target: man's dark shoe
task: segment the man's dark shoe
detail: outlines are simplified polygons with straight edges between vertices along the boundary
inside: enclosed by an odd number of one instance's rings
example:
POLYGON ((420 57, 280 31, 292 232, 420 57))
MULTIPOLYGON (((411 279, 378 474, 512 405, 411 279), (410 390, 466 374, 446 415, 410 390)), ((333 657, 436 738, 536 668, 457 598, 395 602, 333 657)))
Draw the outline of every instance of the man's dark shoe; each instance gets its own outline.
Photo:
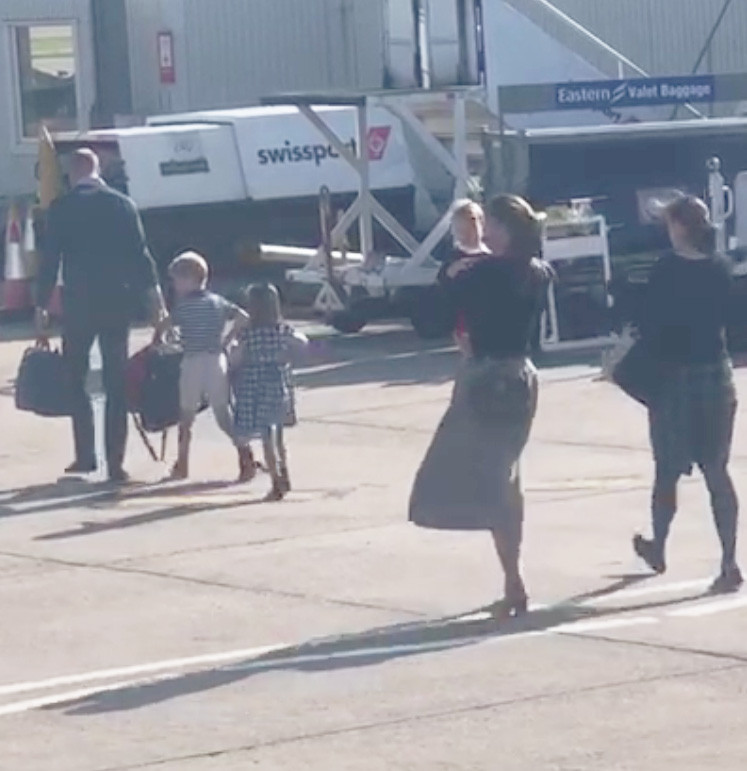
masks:
POLYGON ((65 474, 89 474, 97 471, 97 464, 95 460, 86 462, 82 462, 77 460, 65 469, 65 474))
POLYGON ((128 473, 121 468, 117 469, 110 470, 108 478, 110 483, 120 485, 125 485, 129 483, 131 479, 128 473))

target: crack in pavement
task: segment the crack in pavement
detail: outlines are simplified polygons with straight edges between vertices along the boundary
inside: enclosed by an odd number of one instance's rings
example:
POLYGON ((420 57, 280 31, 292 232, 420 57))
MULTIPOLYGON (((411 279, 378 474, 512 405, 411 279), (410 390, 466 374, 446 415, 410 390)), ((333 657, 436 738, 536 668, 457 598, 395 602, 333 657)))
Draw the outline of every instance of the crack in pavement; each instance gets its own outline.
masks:
POLYGON ((747 666, 747 655, 691 647, 684 645, 680 645, 641 640, 634 640, 610 637, 597 633, 574 632, 570 631, 556 631, 557 636, 569 637, 610 644, 680 654, 686 654, 727 661, 737 664, 743 664, 747 666))
MULTIPOLYGON (((738 659, 738 663, 694 669, 687 671, 612 681, 578 688, 571 688, 469 705, 461 707, 356 724, 315 732, 304 733, 269 741, 212 750, 122 766, 101 768, 96 771, 138 771, 145 769, 164 767, 177 763, 214 759, 231 755, 244 754, 312 741, 316 741, 353 734, 375 731, 399 726, 444 720, 464 715, 576 696, 581 696, 640 685, 647 685, 694 677, 747 669, 747 660, 738 659)), ((602 638, 602 641, 614 641, 613 638, 602 638)), ((584 636, 584 639, 597 640, 591 636, 584 636)))
POLYGON ((132 575, 171 581, 212 588, 217 588, 240 592, 298 600, 325 605, 404 614, 414 618, 426 617, 422 613, 408 609, 387 606, 382 604, 360 602, 352 600, 346 600, 260 586, 248 586, 178 574, 121 565, 84 562, 55 558, 26 555, 13 552, 0 551, 0 556, 6 556, 65 567, 95 570, 126 575, 132 575))
MULTIPOLYGON (((580 449, 595 449, 616 452, 622 451, 648 454, 652 451, 648 447, 595 441, 567 440, 534 436, 530 438, 530 444, 566 447, 576 447, 580 449)), ((435 431, 435 427, 421 428, 412 426, 340 420, 335 418, 328 418, 323 416, 303 418, 305 423, 388 431, 401 433, 405 432, 423 435, 432 435, 435 431)))
POLYGON ((237 542, 222 543, 204 546, 197 546, 169 552, 153 553, 135 557, 126 557, 113 560, 110 564, 116 566, 122 566, 133 565, 138 562, 198 554, 208 554, 214 552, 245 548, 250 548, 297 542, 305 540, 316 540, 325 538, 370 532, 374 533, 386 529, 400 526, 401 522, 390 522, 382 525, 371 525, 339 529, 318 533, 293 535, 237 542))

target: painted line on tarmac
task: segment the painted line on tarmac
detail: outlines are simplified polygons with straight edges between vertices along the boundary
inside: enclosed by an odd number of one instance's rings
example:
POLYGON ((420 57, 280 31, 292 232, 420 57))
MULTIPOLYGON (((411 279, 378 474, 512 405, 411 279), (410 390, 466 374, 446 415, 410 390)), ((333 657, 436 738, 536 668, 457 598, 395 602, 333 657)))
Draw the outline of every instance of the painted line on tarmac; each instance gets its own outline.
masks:
MULTIPOLYGON (((608 620, 596 622, 577 622, 546 630, 537 630, 492 636, 478 635, 427 642, 373 646, 353 650, 322 653, 311 653, 271 659, 261 659, 256 653, 253 661, 239 662, 219 668, 224 672, 248 673, 293 668, 364 659, 389 658, 459 649, 474 645, 487 646, 520 639, 571 635, 657 623, 658 619, 651 617, 636 617, 628 619, 608 620)), ((186 673, 172 671, 148 677, 135 678, 57 693, 11 703, 0 707, 0 718, 77 702, 104 694, 176 680, 186 673)), ((204 663, 220 663, 219 659, 236 658, 236 653, 207 657, 195 657, 204 663)), ((146 666, 164 669, 168 662, 146 666)), ((146 669, 133 667, 129 671, 146 669)), ((108 672, 122 672, 126 670, 110 670, 108 672)), ((276 647, 268 652, 279 652, 276 647)), ((42 681, 46 685, 54 681, 42 681)), ((100 673, 91 673, 88 678, 100 673)))
POLYGON ((179 678, 179 673, 169 673, 163 675, 137 679, 133 679, 85 688, 53 695, 16 702, 0 707, 0 717, 7 717, 78 701, 107 693, 125 690, 129 688, 147 686, 179 678))
POLYGON ((587 621, 575 622, 567 624, 562 624, 547 631, 552 634, 561 634, 568 635, 611 630, 635 626, 656 624, 660 622, 660 619, 652 616, 640 616, 631 618, 615 619, 608 619, 596 621, 587 621))
POLYGON ((208 665, 218 665, 248 658, 254 658, 288 649, 293 646, 280 644, 242 649, 232 651, 159 661, 146 664, 91 671, 91 672, 0 686, 0 697, 17 695, 58 688, 85 684, 98 681, 154 674, 169 670, 181 670, 208 665))
MULTIPOLYGON (((549 636, 553 632, 548 630, 537 630, 489 637, 482 635, 429 642, 362 648, 356 650, 302 655, 250 661, 215 668, 220 671, 246 673, 267 670, 295 668, 324 663, 381 657, 405 656, 409 654, 436 652, 443 650, 454 650, 471 645, 484 645, 523 638, 549 636)), ((134 678, 28 699, 0 706, 0 718, 76 702, 104 694, 176 680, 185 675, 186 671, 173 671, 147 677, 134 678)), ((53 681, 43 681, 35 685, 46 685, 53 681)), ((213 661, 206 663, 220 663, 213 661)))
MULTIPOLYGON (((107 680, 153 674, 173 670, 184 670, 203 666, 229 664, 246 659, 254 659, 271 654, 291 650, 298 645, 286 644, 270 645, 189 657, 170 659, 139 665, 134 665, 63 676, 36 681, 30 681, 0 686, 0 697, 14 696, 29 693, 107 680)), ((477 613, 458 618, 459 622, 482 621, 491 618, 489 613, 477 613)), ((340 637, 330 637, 317 643, 328 645, 341 642, 340 637)), ((547 610, 547 605, 532 605, 530 611, 547 610)), ((473 638, 479 640, 491 639, 483 635, 473 638)), ((329 658, 335 654, 325 654, 329 658)), ((516 637, 517 634, 505 636, 516 637)))
POLYGON ((622 600, 627 600, 656 595, 673 594, 690 591, 697 591, 707 589, 712 584, 712 579, 701 579, 660 584, 653 584, 645 587, 624 589, 602 596, 585 600, 582 605, 612 603, 622 600))
POLYGON ((737 599, 721 600, 697 604, 695 606, 672 611, 667 614, 672 617, 697 618, 747 607, 747 597, 737 599))
MULTIPOLYGON (((35 681, 0 686, 0 697, 11 697, 53 690, 57 692, 0 706, 0 717, 8 716, 71 703, 104 694, 178 679, 189 673, 211 669, 244 673, 296 668, 318 664, 403 656, 461 649, 466 647, 494 645, 520 639, 571 636, 661 623, 665 616, 629 616, 624 618, 579 620, 546 629, 488 635, 483 634, 437 640, 389 645, 372 645, 355 649, 289 655, 296 645, 272 645, 154 662, 146 664, 101 670, 35 681), (60 689, 91 684, 91 686, 60 692, 60 689)), ((676 582, 637 589, 622 590, 609 596, 578 604, 582 606, 595 602, 662 594, 668 594, 702 588, 708 580, 676 582)), ((747 596, 736 599, 720 600, 670 612, 666 616, 692 618, 747 607, 747 596)), ((345 644, 344 637, 332 637, 323 641, 324 645, 345 644)), ((467 621, 485 619, 485 613, 462 617, 467 621)), ((531 610, 545 610, 557 606, 536 605, 531 610)))

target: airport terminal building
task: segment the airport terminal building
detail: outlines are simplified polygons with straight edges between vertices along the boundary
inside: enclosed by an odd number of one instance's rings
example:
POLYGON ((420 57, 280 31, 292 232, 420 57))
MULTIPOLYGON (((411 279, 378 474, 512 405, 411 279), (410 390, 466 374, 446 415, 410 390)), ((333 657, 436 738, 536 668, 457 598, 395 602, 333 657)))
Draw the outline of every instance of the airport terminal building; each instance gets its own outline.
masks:
MULTIPOLYGON (((406 0, 75 0, 0 0, 0 200, 33 194, 37 135, 40 124, 62 131, 141 123, 147 115, 253 105, 263 96, 277 92, 375 89, 398 81, 387 68, 412 58, 411 42, 401 33, 411 6, 406 0)), ((733 3, 724 19, 718 18, 724 0, 627 0, 623 3, 594 3, 587 0, 554 0, 554 6, 653 75, 687 74, 700 58, 700 72, 747 72, 747 4, 733 3), (710 46, 703 48, 718 21, 710 46)), ((488 109, 496 111, 497 86, 515 83, 557 82, 618 77, 619 61, 535 0, 469 0, 481 9, 488 109)), ((432 6, 431 19, 445 19, 466 5, 458 0, 419 0, 432 6)), ((456 44, 447 35, 434 35, 445 49, 456 44)), ((605 122, 605 116, 586 115, 583 120, 605 122)))

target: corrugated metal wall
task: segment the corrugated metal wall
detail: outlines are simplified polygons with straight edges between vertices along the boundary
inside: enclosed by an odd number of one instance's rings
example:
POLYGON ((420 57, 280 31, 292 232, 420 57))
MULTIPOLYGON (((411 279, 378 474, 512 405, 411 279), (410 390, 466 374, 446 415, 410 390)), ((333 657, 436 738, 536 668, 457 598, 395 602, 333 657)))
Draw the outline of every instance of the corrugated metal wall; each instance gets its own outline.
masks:
POLYGON ((188 77, 187 40, 185 34, 185 0, 127 0, 128 30, 133 112, 139 116, 190 109, 188 94, 188 77), (171 31, 174 37, 176 76, 175 85, 162 86, 159 79, 159 69, 157 45, 157 36, 160 31, 171 31))
POLYGON ((371 88, 380 84, 382 61, 382 14, 380 0, 128 0, 134 109, 140 114, 256 104, 262 96, 279 92, 371 88), (177 84, 163 88, 159 83, 155 43, 158 29, 171 29, 175 36, 177 84))
MULTIPOLYGON (((691 71, 710 30, 724 5, 724 0, 552 0, 555 6, 571 16, 653 75, 686 74, 691 71)), ((714 41, 710 57, 705 58, 701 71, 719 73, 747 71, 747 2, 736 0, 732 4, 714 41)), ((587 45, 580 42, 577 34, 570 32, 545 14, 545 23, 554 26, 556 35, 569 42, 575 40, 579 52, 583 50, 587 58, 594 58, 587 45)), ((512 0, 512 5, 534 16, 538 13, 536 0, 512 0)), ((604 64, 610 69, 610 57, 597 54, 595 65, 604 64)))
POLYGON ((78 85, 85 120, 90 114, 95 97, 95 82, 91 24, 89 0, 0 0, 0 197, 35 192, 34 166, 36 159, 36 148, 34 143, 19 145, 16 130, 17 110, 14 77, 16 65, 12 58, 10 25, 15 23, 69 21, 76 23, 79 61, 78 85))

